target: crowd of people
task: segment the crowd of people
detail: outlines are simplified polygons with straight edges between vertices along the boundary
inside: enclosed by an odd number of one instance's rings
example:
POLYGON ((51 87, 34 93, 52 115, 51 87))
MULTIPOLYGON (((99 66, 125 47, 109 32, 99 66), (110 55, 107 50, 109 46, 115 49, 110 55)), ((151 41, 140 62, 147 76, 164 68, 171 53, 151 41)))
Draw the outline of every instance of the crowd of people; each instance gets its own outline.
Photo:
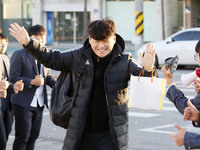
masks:
MULTIPOLYGON (((8 43, 8 38, 0 32, 0 75, 1 79, 0 84, 1 109, 0 116, 0 149, 5 150, 9 134, 11 132, 13 121, 13 115, 15 120, 15 137, 13 145, 13 150, 33 150, 40 131, 44 106, 48 107, 46 85, 53 87, 56 81, 50 76, 49 68, 60 71, 70 72, 72 76, 72 83, 73 85, 72 94, 75 100, 72 108, 67 130, 62 149, 67 150, 128 150, 128 84, 131 74, 137 77, 144 68, 144 76, 151 76, 154 65, 156 51, 151 43, 147 45, 144 55, 140 54, 141 65, 137 64, 130 53, 125 53, 125 43, 122 37, 116 33, 116 26, 114 21, 108 18, 101 19, 90 22, 88 26, 88 32, 89 36, 81 48, 76 49, 64 52, 50 50, 45 47, 46 35, 46 31, 42 25, 35 25, 29 28, 27 33, 25 28, 20 26, 16 23, 11 24, 9 29, 10 33, 18 42, 22 44, 23 49, 15 51, 12 56, 10 62, 5 54, 8 43), (79 65, 81 58, 84 58, 83 72, 78 72, 79 65), (77 83, 80 76, 80 84, 77 83), (74 92, 76 85, 78 90, 74 92)), ((162 70, 167 82, 168 88, 166 96, 174 103, 176 107, 183 115, 185 120, 191 120, 195 126, 200 126, 199 117, 198 105, 199 95, 189 101, 177 87, 173 81, 173 76, 170 71, 170 67, 166 70, 164 65, 162 70)), ((179 133, 171 134, 175 142, 178 146, 185 145, 186 149, 200 148, 200 145, 198 141, 199 135, 186 131, 177 125, 174 126, 179 129, 179 133)), ((200 51, 200 44, 198 43, 195 50, 199 57, 200 51)), ((195 84, 195 90, 200 91, 198 84, 195 84)), ((197 60, 200 66, 200 58, 197 60)))

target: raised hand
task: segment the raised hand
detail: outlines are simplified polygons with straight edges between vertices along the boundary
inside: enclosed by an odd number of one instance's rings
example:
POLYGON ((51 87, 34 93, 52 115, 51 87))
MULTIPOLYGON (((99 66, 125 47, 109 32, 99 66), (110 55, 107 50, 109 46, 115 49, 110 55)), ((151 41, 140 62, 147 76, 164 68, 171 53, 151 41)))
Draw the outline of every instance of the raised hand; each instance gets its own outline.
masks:
POLYGON ((22 91, 24 87, 24 84, 22 80, 17 81, 14 85, 14 90, 16 94, 18 91, 22 91))
POLYGON ((184 111, 183 119, 186 120, 195 121, 199 121, 199 112, 196 107, 192 104, 190 100, 188 100, 187 103, 188 103, 188 107, 185 108, 184 111))
POLYGON ((173 82, 174 84, 173 77, 173 76, 170 70, 171 66, 170 65, 168 69, 166 69, 165 64, 161 69, 163 73, 163 75, 164 75, 166 79, 166 83, 168 86, 172 84, 173 82))
POLYGON ((175 124, 174 127, 175 125, 175 129, 176 127, 179 131, 176 133, 172 133, 171 135, 174 141, 177 146, 181 146, 184 145, 184 138, 186 131, 186 130, 175 124))
POLYGON ((143 67, 147 70, 151 70, 154 65, 155 59, 155 52, 156 52, 152 44, 150 43, 148 44, 147 45, 145 50, 144 57, 142 53, 139 53, 140 58, 142 66, 145 66, 143 67))
POLYGON ((0 81, 0 89, 4 89, 4 90, 8 88, 9 85, 9 81, 8 83, 6 76, 4 79, 0 81))
POLYGON ((10 31, 10 35, 14 37, 18 42, 26 46, 27 46, 30 40, 30 38, 27 32, 24 27, 19 26, 17 23, 12 23, 14 24, 11 24, 9 29, 8 30, 10 31))

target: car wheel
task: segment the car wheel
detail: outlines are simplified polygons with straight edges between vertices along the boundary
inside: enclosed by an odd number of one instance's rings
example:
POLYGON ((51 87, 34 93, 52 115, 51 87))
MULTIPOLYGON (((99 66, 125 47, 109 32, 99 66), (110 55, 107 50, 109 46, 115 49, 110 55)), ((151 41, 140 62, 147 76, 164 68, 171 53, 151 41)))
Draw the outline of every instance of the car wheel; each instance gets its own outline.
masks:
POLYGON ((159 67, 158 58, 156 54, 155 57, 155 61, 154 65, 157 69, 159 67))

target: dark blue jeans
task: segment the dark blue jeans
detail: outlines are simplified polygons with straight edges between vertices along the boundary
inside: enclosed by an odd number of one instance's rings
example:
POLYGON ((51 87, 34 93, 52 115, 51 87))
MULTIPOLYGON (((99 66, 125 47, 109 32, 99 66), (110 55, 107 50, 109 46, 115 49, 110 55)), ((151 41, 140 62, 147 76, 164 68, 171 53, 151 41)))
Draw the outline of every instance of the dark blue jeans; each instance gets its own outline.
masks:
POLYGON ((79 147, 79 150, 114 150, 114 147, 110 137, 109 132, 85 132, 82 138, 81 143, 79 147))

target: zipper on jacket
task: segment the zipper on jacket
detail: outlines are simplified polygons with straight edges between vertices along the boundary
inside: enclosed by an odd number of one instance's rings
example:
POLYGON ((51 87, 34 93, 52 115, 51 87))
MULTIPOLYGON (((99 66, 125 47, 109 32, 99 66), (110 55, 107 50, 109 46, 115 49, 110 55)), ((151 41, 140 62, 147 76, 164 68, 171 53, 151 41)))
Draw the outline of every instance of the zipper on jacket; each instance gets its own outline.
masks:
POLYGON ((114 129, 114 125, 111 117, 111 113, 110 106, 107 93, 106 82, 107 73, 111 65, 111 63, 113 63, 116 59, 117 61, 118 56, 117 58, 111 60, 107 67, 107 68, 104 75, 104 84, 105 92, 107 107, 107 111, 109 119, 108 124, 109 122, 109 126, 110 130, 109 128, 110 131, 112 129, 114 133, 114 135, 113 135, 116 140, 118 146, 119 148, 119 143, 118 142, 116 133, 114 129), (111 122, 113 126, 110 125, 110 120, 111 122))
MULTIPOLYGON (((94 100, 93 115, 92 118, 93 116, 93 123, 92 130, 95 131, 95 125, 96 127, 95 122, 95 110, 96 104, 96 100, 94 100)), ((95 94, 96 96, 96 92, 95 90, 95 94)))

